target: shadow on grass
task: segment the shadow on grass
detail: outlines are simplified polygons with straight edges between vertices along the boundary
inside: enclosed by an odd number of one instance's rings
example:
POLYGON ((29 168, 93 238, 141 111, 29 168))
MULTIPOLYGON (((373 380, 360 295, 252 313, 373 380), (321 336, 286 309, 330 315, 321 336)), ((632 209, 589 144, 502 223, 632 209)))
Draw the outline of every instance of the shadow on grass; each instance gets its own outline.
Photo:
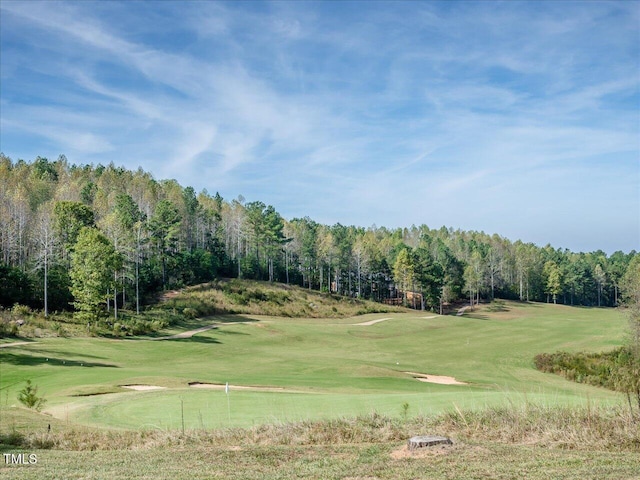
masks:
POLYGON ((221 344, 222 342, 215 338, 203 336, 195 336, 188 338, 179 338, 159 340, 162 342, 169 342, 188 343, 192 343, 215 344, 221 344))
POLYGON ((213 317, 211 318, 222 325, 228 324, 243 323, 255 323, 260 321, 260 320, 252 318, 247 317, 242 315, 224 315, 226 316, 213 317))
POLYGON ((522 301, 514 300, 512 302, 519 307, 534 308, 542 308, 542 307, 539 302, 522 301))
POLYGON ((471 319, 482 320, 489 320, 491 316, 478 313, 475 313, 467 311, 461 318, 471 319))
POLYGON ((89 362, 82 360, 70 360, 58 358, 27 355, 23 354, 5 353, 0 353, 0 363, 24 366, 31 366, 48 365, 72 367, 97 367, 120 368, 117 365, 105 363, 89 362))
POLYGON ((217 329, 216 332, 219 335, 240 335, 247 336, 250 334, 243 332, 233 331, 222 329, 217 329))
MULTIPOLYGON (((138 336, 126 337, 127 340, 150 340, 155 339, 170 340, 162 337, 174 335, 192 330, 196 330, 207 326, 215 324, 218 332, 222 332, 218 327, 228 325, 248 323, 256 323, 260 321, 256 319, 243 316, 244 315, 226 315, 222 316, 213 316, 191 319, 186 319, 174 324, 170 327, 170 331, 175 333, 168 334, 167 330, 155 332, 142 336, 138 336), (179 329, 183 332, 175 332, 176 329, 179 329)), ((238 332, 232 332, 235 333, 245 335, 238 332)), ((231 332, 224 332, 230 334, 231 332)))
MULTIPOLYGON (((40 348, 36 348, 28 351, 38 355, 48 354, 56 356, 81 357, 85 358, 98 359, 104 359, 107 357, 101 356, 93 355, 82 352, 72 352, 57 350, 44 349, 40 348)), ((6 352, 0 352, 0 356, 5 353, 6 352)), ((29 345, 24 345, 27 347, 29 345)))

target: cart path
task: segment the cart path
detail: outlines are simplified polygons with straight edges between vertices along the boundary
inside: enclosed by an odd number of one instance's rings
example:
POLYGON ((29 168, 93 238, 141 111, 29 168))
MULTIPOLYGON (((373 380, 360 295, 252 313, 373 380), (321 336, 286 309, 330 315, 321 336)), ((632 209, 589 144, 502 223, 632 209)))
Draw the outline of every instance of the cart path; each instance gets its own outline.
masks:
POLYGON ((162 340, 181 339, 190 338, 195 335, 202 332, 218 328, 219 324, 216 323, 196 329, 169 336, 154 338, 151 340, 162 340))
POLYGON ((14 343, 10 343, 0 344, 0 348, 6 348, 20 346, 36 344, 39 342, 12 342, 14 343))

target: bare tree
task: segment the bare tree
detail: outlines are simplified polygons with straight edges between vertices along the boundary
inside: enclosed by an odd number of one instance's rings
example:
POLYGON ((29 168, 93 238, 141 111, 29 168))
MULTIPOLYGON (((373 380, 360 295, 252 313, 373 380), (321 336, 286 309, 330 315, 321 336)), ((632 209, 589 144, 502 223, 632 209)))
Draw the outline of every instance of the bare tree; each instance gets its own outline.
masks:
POLYGON ((36 265, 44 269, 44 312, 46 318, 48 315, 48 274, 50 266, 55 257, 56 239, 53 226, 53 209, 51 203, 46 203, 41 205, 37 212, 35 229, 34 230, 37 250, 36 265))

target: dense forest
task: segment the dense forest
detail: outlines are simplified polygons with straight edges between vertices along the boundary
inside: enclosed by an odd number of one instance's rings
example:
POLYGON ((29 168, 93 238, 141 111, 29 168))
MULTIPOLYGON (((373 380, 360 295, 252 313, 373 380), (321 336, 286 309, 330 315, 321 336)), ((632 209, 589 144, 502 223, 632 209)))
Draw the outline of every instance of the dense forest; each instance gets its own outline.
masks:
POLYGON ((10 307, 17 303, 49 312, 74 309, 91 317, 108 308, 138 310, 160 291, 208 281, 218 277, 236 277, 290 283, 317 290, 437 311, 443 304, 463 299, 474 302, 495 297, 594 306, 616 306, 619 299, 619 284, 636 252, 573 252, 506 239, 496 234, 419 226, 396 229, 320 224, 309 218, 284 219, 272 206, 239 197, 231 200, 180 185, 174 180, 155 180, 151 174, 140 169, 132 171, 113 165, 71 165, 63 155, 54 161, 39 157, 31 162, 0 157, 0 305, 10 307))

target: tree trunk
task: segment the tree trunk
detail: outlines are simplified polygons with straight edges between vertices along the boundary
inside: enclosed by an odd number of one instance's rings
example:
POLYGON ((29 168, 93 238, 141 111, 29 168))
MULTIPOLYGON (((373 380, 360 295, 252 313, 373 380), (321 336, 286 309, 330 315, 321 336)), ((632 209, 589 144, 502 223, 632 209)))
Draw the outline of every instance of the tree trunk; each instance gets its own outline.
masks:
POLYGON ((118 318, 117 294, 117 272, 114 272, 114 319, 117 320, 118 318))
POLYGON ((285 261, 286 279, 286 283, 288 286, 289 282, 289 273, 288 258, 288 254, 286 250, 285 251, 285 261))
POLYGON ((46 251, 45 250, 44 265, 44 312, 45 318, 48 317, 48 255, 46 251))
POLYGON ((136 312, 139 316, 140 312, 140 306, 139 285, 139 259, 137 255, 136 262, 136 312))
POLYGON ((520 287, 519 291, 519 295, 520 301, 522 301, 524 300, 523 293, 523 282, 522 273, 520 273, 519 278, 519 287, 520 287))

